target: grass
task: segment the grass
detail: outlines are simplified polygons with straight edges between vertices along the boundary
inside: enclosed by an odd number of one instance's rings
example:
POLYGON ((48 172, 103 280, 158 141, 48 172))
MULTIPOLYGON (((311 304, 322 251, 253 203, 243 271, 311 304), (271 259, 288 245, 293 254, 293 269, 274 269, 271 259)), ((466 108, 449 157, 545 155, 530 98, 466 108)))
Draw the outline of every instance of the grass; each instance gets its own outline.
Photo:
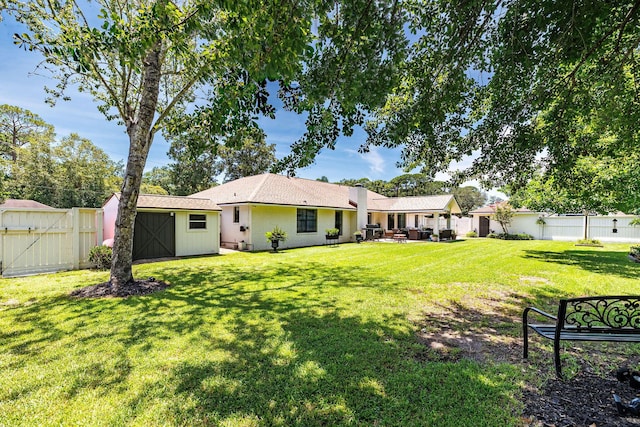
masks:
POLYGON ((444 319, 456 328, 491 328, 486 341, 506 339, 519 343, 520 325, 514 321, 528 303, 552 310, 559 297, 567 295, 640 293, 639 265, 627 260, 628 245, 606 245, 602 248, 580 247, 561 242, 470 239, 451 243, 377 244, 346 245, 285 250, 278 253, 241 253, 134 266, 136 277, 152 276, 172 284, 166 291, 147 296, 124 299, 74 299, 67 296, 71 290, 107 280, 105 272, 82 271, 0 280, 0 425, 118 425, 325 426, 329 425, 396 426, 479 426, 518 425, 521 407, 519 396, 524 381, 536 379, 539 361, 552 374, 551 354, 539 339, 531 346, 532 365, 510 360, 478 362, 464 358, 432 357, 416 333, 438 329, 434 319, 444 319))

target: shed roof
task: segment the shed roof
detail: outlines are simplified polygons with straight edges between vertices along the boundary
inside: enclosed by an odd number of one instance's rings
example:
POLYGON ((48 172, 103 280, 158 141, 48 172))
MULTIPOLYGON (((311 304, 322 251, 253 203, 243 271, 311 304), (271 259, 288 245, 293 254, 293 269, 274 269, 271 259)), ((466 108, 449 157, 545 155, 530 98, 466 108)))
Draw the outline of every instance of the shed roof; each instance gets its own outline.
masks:
POLYGON ((38 202, 33 200, 21 199, 6 199, 4 203, 0 204, 0 208, 17 208, 38 209, 52 209, 52 207, 38 202))
MULTIPOLYGON (((181 196, 158 195, 146 194, 140 194, 138 198, 137 208, 158 209, 189 210, 221 211, 220 207, 210 199, 181 196)), ((119 200, 120 200, 121 193, 115 193, 111 196, 119 200)))

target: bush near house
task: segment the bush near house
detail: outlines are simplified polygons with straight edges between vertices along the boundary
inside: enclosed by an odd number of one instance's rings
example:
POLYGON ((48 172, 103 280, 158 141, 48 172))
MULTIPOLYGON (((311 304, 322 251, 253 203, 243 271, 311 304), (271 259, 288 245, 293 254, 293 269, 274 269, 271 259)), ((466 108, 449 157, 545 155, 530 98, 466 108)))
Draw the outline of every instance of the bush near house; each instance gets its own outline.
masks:
POLYGON ((478 235, 476 231, 468 231, 465 236, 469 238, 474 238, 478 237, 478 235))
POLYGON ((94 264, 94 268, 101 270, 107 270, 111 268, 112 258, 112 248, 107 246, 101 245, 103 246, 96 246, 92 248, 89 253, 89 261, 94 264))
POLYGON ((515 234, 505 233, 491 233, 486 237, 504 240, 532 240, 535 238, 534 237, 528 234, 524 233, 515 234))

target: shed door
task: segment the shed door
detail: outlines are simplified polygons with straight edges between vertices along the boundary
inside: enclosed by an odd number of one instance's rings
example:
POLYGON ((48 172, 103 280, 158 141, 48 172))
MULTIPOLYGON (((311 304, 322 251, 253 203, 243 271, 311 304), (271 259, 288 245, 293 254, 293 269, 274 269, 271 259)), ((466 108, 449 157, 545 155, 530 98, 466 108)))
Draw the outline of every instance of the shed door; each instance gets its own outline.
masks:
POLYGON ((175 217, 168 213, 160 213, 138 212, 136 217, 134 233, 133 256, 133 260, 144 259, 149 259, 175 256, 175 217))
POLYGON ((489 233, 490 222, 489 217, 485 216, 480 216, 479 219, 479 229, 478 236, 481 237, 486 237, 489 233))

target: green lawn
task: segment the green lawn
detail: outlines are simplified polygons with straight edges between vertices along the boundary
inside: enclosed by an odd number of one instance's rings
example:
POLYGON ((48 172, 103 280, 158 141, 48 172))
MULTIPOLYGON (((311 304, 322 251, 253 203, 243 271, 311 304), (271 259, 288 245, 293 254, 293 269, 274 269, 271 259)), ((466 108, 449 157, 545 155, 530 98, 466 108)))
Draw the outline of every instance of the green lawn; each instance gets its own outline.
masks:
POLYGON ((515 359, 474 361, 456 354, 441 355, 426 346, 419 334, 439 331, 439 323, 447 323, 452 330, 470 328, 489 333, 484 341, 509 341, 520 354, 520 312, 529 302, 553 311, 558 298, 567 295, 640 293, 640 265, 627 261, 628 245, 607 245, 603 248, 577 247, 571 243, 536 241, 505 241, 476 239, 449 243, 387 244, 383 243, 292 249, 276 253, 240 253, 135 266, 136 277, 152 276, 172 284, 168 290, 147 296, 124 299, 74 299, 67 296, 71 290, 107 280, 106 272, 84 271, 0 280, 0 426, 57 425, 118 425, 329 426, 337 425, 388 426, 490 426, 517 425, 521 408, 519 397, 523 384, 553 373, 549 344, 537 339, 531 346, 532 362, 515 359))

